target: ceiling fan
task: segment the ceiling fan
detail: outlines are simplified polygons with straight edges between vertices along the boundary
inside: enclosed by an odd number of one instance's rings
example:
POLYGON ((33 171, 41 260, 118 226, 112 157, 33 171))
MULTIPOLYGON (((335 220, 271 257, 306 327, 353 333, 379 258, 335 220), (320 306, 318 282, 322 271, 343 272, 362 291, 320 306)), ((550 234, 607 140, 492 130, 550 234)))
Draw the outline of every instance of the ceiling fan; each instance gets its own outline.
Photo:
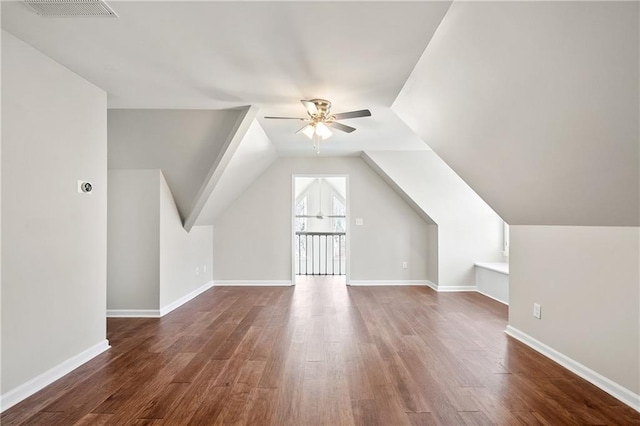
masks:
POLYGON ((315 215, 298 215, 294 216, 297 218, 314 218, 322 220, 326 217, 329 218, 344 218, 347 216, 343 215, 325 215, 322 211, 322 180, 318 177, 318 181, 319 191, 318 189, 319 195, 319 203, 320 207, 318 213, 315 215))
POLYGON ((307 124, 295 133, 301 132, 314 141, 313 147, 319 152, 319 141, 329 138, 332 134, 331 128, 344 132, 350 133, 356 130, 356 128, 336 122, 340 120, 372 116, 368 109, 332 114, 331 111, 331 102, 324 99, 312 99, 310 100, 300 100, 307 111, 308 117, 304 118, 294 117, 279 117, 267 116, 266 119, 284 119, 305 121, 307 124))

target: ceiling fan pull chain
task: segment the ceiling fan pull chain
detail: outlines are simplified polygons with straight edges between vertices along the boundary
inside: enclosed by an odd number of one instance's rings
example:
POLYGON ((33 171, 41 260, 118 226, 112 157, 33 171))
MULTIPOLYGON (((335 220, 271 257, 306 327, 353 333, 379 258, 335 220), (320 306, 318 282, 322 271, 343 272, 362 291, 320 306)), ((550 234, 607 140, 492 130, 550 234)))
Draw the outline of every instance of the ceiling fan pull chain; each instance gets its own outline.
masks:
POLYGON ((313 144, 313 148, 316 152, 316 154, 319 154, 320 152, 320 138, 315 131, 312 138, 313 144))

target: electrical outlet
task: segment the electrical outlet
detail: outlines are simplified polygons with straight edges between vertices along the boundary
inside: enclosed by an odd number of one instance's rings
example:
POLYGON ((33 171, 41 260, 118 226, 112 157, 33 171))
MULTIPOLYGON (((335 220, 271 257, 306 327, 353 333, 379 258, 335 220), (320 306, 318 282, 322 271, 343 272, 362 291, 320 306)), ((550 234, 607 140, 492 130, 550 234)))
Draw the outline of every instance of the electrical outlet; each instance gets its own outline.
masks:
POLYGON ((358 226, 362 226, 364 222, 363 219, 364 218, 356 218, 355 220, 355 224, 358 226))
POLYGON ((406 261, 402 261, 402 269, 407 269, 408 267, 408 262, 406 261))
POLYGON ((196 275, 199 275, 200 271, 199 267, 196 267, 196 275))
POLYGON ((541 305, 537 303, 534 303, 533 306, 533 316, 538 319, 541 319, 541 305))
POLYGON ((207 269, 206 265, 204 265, 203 268, 203 272, 206 273, 207 269))

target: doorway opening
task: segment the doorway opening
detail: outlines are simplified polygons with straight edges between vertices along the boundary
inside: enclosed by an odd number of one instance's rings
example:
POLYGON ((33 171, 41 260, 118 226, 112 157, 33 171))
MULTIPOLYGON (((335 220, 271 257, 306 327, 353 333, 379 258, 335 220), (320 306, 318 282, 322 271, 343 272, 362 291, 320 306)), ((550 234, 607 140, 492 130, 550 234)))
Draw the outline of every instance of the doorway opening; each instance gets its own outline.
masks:
POLYGON ((299 176, 295 175, 293 179, 293 260, 293 274, 295 278, 302 276, 348 276, 348 209, 347 176, 325 175, 299 176))

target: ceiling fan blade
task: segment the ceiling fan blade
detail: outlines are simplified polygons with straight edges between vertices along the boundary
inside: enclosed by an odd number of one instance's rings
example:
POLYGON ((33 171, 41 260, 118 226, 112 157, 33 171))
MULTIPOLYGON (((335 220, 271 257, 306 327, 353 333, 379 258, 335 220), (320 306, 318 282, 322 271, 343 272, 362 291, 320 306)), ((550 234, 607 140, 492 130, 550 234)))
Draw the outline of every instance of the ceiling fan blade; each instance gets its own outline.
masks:
POLYGON ((324 217, 333 218, 346 218, 346 216, 344 215, 328 215, 324 217))
POLYGON ((333 114, 334 119, 337 120, 348 119, 352 118, 367 117, 371 116, 371 112, 369 110, 365 109, 366 110, 361 110, 341 113, 333 114))
POLYGON ((268 116, 263 117, 266 119, 282 119, 299 120, 306 120, 306 118, 290 117, 284 117, 268 116))
POLYGON ((301 100, 301 102, 311 116, 312 116, 318 113, 318 110, 315 104, 315 103, 312 102, 307 100, 301 100))
POLYGON ((309 124, 307 124, 295 132, 297 134, 303 131, 303 130, 309 126, 309 124))
POLYGON ((318 216, 314 215, 297 215, 294 217, 299 218, 315 218, 318 216))
POLYGON ((331 127, 337 130, 344 131, 342 132, 350 133, 356 130, 354 127, 351 127, 340 123, 334 122, 329 122, 331 123, 327 123, 327 126, 331 127))

